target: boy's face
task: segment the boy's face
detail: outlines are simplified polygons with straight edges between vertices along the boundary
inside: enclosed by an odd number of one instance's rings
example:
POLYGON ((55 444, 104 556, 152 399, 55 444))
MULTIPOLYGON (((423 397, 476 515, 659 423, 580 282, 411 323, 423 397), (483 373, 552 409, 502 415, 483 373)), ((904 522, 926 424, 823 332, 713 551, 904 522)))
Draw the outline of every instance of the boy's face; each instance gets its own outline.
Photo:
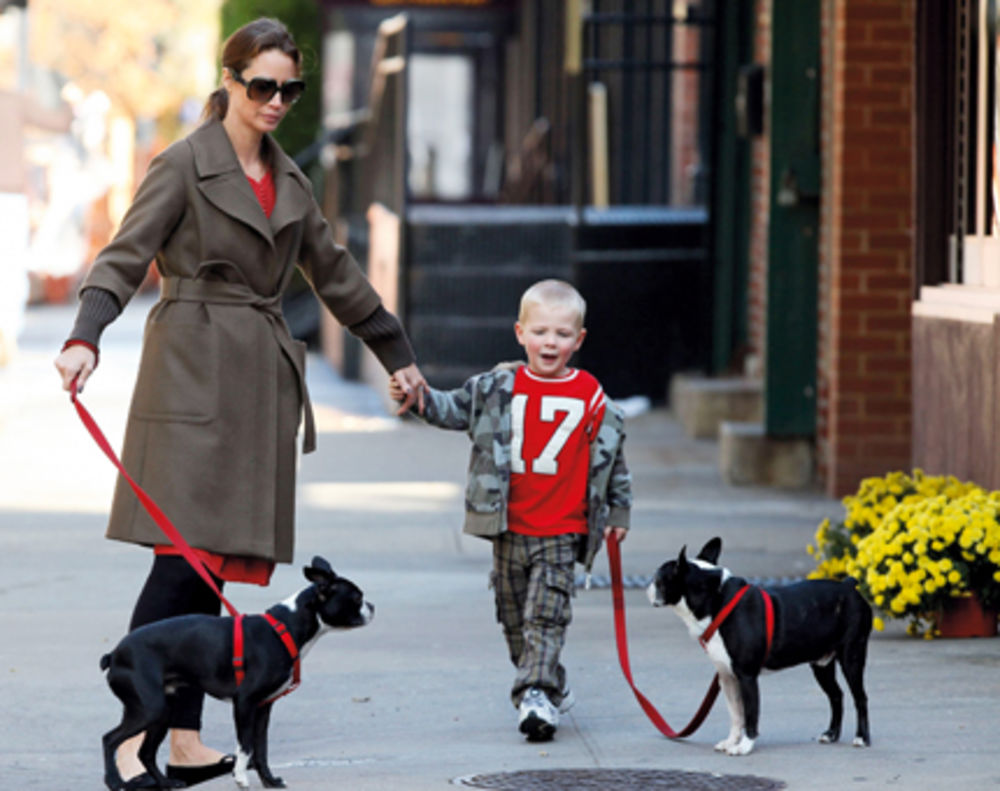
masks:
POLYGON ((519 344, 523 346, 527 354, 529 369, 538 376, 552 378, 563 376, 568 372, 567 364, 573 353, 579 349, 587 331, 580 327, 578 314, 571 306, 536 304, 530 307, 523 322, 515 323, 515 333, 519 344))

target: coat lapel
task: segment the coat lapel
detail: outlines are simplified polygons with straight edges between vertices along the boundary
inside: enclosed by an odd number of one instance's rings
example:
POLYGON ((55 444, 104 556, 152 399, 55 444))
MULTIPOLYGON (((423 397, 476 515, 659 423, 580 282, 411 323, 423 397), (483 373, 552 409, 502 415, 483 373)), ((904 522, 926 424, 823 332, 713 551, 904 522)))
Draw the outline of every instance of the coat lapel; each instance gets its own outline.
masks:
POLYGON ((310 209, 314 201, 311 186, 294 163, 268 135, 267 141, 273 153, 273 175, 276 192, 276 200, 274 209, 269 219, 271 230, 275 237, 286 226, 302 219, 310 209))
POLYGON ((195 164, 199 179, 198 188, 208 201, 226 214, 256 230, 273 248, 274 244, 272 225, 264 214, 241 167, 221 122, 212 120, 205 124, 189 137, 194 154, 195 164))

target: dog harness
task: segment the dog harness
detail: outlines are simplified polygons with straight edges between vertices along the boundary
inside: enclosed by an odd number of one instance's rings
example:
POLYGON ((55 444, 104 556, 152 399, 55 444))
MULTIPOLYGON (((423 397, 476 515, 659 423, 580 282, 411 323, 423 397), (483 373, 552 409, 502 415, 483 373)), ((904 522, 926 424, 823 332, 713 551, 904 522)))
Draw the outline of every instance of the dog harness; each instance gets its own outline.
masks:
MULTIPOLYGON (((707 644, 718 629, 735 608, 746 592, 754 586, 746 583, 720 611, 698 639, 702 647, 707 651, 707 644)), ((764 660, 769 656, 773 638, 774 622, 773 604, 771 596, 761 587, 759 590, 765 606, 765 632, 766 642, 764 660)))
MULTIPOLYGON (((290 686, 281 692, 263 701, 261 705, 271 702, 291 692, 299 686, 301 675, 301 658, 294 640, 285 625, 269 613, 261 615, 275 631, 293 660, 292 680, 290 686)), ((245 677, 244 660, 243 615, 239 614, 234 617, 233 653, 233 665, 237 687, 241 684, 245 677)))

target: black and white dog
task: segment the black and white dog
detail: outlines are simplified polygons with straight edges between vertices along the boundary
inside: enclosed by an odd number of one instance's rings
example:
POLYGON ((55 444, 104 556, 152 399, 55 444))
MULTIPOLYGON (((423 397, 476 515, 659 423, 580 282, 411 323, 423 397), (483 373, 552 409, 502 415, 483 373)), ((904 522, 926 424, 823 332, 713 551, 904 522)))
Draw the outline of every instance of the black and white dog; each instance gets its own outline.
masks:
MULTIPOLYGON (((749 755, 758 736, 759 697, 757 677, 762 669, 778 670, 809 661, 816 679, 829 699, 832 714, 828 728, 819 736, 819 742, 830 743, 839 740, 843 711, 843 695, 835 676, 835 658, 839 662, 855 702, 857 725, 854 746, 870 745, 867 698, 862 681, 873 617, 870 607, 855 588, 853 579, 842 581, 822 580, 806 581, 768 589, 774 607, 771 649, 767 652, 766 609, 762 592, 750 589, 703 646, 717 670, 732 720, 729 736, 715 747, 731 755, 749 755)), ((666 562, 658 570, 647 592, 653 606, 672 606, 697 640, 720 612, 747 583, 717 564, 722 540, 715 537, 706 544, 695 560, 687 560, 683 547, 677 559, 666 562)))
POLYGON ((299 661, 320 636, 330 630, 362 627, 373 619, 374 607, 365 601, 361 590, 348 579, 337 576, 325 559, 316 556, 303 572, 312 584, 268 610, 266 614, 243 617, 245 678, 238 684, 234 669, 234 618, 192 614, 168 619, 142 626, 125 636, 113 651, 101 658, 100 667, 107 671, 107 682, 124 707, 122 722, 103 736, 105 784, 113 791, 126 787, 115 764, 115 751, 123 741, 143 731, 145 735, 138 757, 159 788, 184 787, 184 783, 161 774, 156 764, 156 752, 168 729, 169 695, 182 685, 194 686, 219 699, 232 699, 238 744, 237 758, 233 773, 238 786, 245 788, 249 785, 247 774, 251 761, 265 787, 284 787, 284 782, 269 771, 267 752, 267 731, 273 699, 291 685, 295 661, 290 651, 297 650, 299 661), (287 646, 289 636, 295 645, 287 646))

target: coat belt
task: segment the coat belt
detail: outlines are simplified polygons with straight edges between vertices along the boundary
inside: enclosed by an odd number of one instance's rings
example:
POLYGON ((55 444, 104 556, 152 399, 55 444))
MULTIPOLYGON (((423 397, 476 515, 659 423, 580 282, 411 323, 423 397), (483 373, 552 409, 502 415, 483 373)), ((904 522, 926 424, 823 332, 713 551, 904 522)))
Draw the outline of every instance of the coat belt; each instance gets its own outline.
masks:
POLYGON ((212 281, 197 279, 171 277, 161 279, 161 298, 166 300, 235 305, 242 305, 256 309, 265 315, 271 324, 276 339, 295 370, 303 404, 304 424, 303 453, 310 453, 316 449, 316 433, 314 417, 305 377, 305 369, 299 361, 294 345, 295 341, 289 331, 281 310, 281 293, 268 297, 261 296, 247 285, 222 281, 212 281))

